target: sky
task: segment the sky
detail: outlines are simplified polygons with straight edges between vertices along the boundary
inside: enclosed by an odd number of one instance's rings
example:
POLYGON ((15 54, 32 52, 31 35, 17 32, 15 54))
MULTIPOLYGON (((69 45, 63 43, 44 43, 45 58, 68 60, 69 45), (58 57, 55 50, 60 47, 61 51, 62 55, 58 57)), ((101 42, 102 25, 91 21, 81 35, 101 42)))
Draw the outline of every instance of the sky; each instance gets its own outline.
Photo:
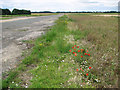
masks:
POLYGON ((53 12, 60 11, 118 11, 118 4, 119 0, 0 0, 0 8, 5 8, 3 9, 7 8, 11 10, 13 10, 15 8, 20 9, 24 9, 34 11, 55 11, 53 12))

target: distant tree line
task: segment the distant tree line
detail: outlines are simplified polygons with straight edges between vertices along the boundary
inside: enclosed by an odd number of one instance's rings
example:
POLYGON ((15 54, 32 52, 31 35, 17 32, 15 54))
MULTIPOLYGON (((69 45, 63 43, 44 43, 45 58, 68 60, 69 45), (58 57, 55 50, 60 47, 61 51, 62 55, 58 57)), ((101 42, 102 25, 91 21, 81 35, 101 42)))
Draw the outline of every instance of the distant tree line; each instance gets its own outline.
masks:
MULTIPOLYGON (((21 10, 17 9, 13 9, 12 13, 9 9, 1 9, 0 7, 0 15, 25 15, 23 14, 30 15, 31 14, 31 11, 29 10, 22 10, 24 9, 21 10)), ((47 11, 42 11, 38 12, 32 12, 33 13, 120 13, 120 12, 114 11, 103 11, 105 12, 99 11, 92 11, 94 12, 88 11, 73 11, 75 12, 67 11, 59 11, 55 12, 47 11)))
POLYGON ((46 11, 42 11, 38 12, 31 12, 34 13, 54 13, 56 12, 46 11))
POLYGON ((31 11, 29 10, 25 10, 13 9, 12 13, 9 9, 1 9, 0 7, 0 15, 25 15, 23 14, 30 15, 31 13, 31 11))
POLYGON ((11 15, 11 11, 8 9, 1 9, 0 7, 0 12, 1 10, 0 15, 11 15))
POLYGON ((14 9, 12 12, 13 15, 18 15, 27 14, 31 14, 31 11, 29 10, 24 10, 14 9))
POLYGON ((105 12, 99 11, 72 11, 74 12, 68 11, 63 12, 65 11, 58 11, 55 13, 120 13, 116 11, 103 11, 105 12))
POLYGON ((99 11, 72 11, 74 12, 70 11, 59 11, 55 12, 47 11, 42 11, 38 12, 31 12, 34 13, 120 13, 117 11, 103 11, 105 12, 99 11))

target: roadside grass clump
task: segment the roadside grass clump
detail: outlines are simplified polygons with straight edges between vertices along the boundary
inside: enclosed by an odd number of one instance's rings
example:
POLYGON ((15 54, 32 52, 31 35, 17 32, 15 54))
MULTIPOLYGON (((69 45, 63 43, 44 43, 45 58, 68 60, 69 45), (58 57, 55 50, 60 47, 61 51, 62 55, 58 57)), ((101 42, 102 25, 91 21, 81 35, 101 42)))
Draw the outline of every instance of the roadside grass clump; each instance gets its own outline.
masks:
POLYGON ((34 58, 29 56, 27 57, 26 57, 24 61, 21 63, 29 65, 33 63, 34 59, 34 58))
POLYGON ((51 42, 56 36, 57 33, 56 30, 52 30, 46 34, 46 38, 45 36, 47 42, 51 42))
POLYGON ((79 29, 75 30, 73 30, 71 31, 72 35, 74 35, 75 42, 76 41, 82 39, 88 34, 88 32, 84 32, 79 30, 79 29))
POLYGON ((7 88, 7 87, 10 83, 10 81, 11 83, 13 79, 17 76, 18 72, 14 71, 13 72, 9 72, 9 76, 4 80, 2 80, 2 88, 7 88))
POLYGON ((57 51, 63 54, 68 53, 70 48, 71 48, 72 45, 68 44, 67 45, 65 41, 62 40, 64 39, 58 39, 57 38, 56 43, 54 47, 56 47, 53 49, 57 49, 57 51))

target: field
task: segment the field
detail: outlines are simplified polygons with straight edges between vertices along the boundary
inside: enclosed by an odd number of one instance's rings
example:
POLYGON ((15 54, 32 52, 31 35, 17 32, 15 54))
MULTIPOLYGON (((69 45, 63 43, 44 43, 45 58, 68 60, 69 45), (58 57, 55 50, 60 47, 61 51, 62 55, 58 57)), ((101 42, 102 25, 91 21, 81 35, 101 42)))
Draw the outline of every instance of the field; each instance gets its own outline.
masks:
POLYGON ((52 15, 56 15, 58 13, 31 13, 32 16, 43 16, 52 15))
POLYGON ((58 13, 31 13, 31 15, 0 15, 0 20, 13 19, 11 18, 21 17, 25 17, 38 16, 45 16, 52 15, 56 15, 58 13))
POLYGON ((23 54, 24 58, 25 57, 22 61, 17 67, 17 68, 3 74, 3 88, 117 88, 118 86, 118 18, 116 17, 102 17, 92 16, 92 14, 66 14, 57 20, 55 25, 50 28, 46 34, 41 37, 36 39, 36 40, 23 41, 23 42, 33 46, 29 51, 25 51, 23 54), (73 52, 77 52, 74 55, 73 52))

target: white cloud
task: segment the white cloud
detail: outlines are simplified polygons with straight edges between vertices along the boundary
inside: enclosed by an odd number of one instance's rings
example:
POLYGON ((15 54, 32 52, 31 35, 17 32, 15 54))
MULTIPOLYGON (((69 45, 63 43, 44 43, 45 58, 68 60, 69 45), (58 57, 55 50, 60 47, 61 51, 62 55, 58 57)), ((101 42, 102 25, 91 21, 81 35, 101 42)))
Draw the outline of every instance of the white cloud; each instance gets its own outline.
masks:
POLYGON ((100 9, 104 10, 107 9, 107 8, 112 10, 112 8, 117 7, 117 5, 119 0, 2 0, 2 1, 0 0, 0 7, 2 4, 2 8, 7 8, 14 9, 12 8, 25 9, 30 9, 32 11, 42 11, 46 10, 53 11, 73 11, 88 10, 102 10, 100 9))

